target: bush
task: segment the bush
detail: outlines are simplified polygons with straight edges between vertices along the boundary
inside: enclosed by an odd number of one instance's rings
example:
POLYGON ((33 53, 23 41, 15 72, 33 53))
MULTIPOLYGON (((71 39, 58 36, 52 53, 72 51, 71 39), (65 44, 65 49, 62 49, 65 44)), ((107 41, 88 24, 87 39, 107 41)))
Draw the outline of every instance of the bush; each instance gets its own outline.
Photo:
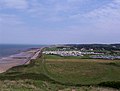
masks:
POLYGON ((120 89, 120 81, 115 82, 115 81, 110 82, 110 81, 106 82, 103 82, 97 85, 100 85, 98 86, 110 87, 120 89))

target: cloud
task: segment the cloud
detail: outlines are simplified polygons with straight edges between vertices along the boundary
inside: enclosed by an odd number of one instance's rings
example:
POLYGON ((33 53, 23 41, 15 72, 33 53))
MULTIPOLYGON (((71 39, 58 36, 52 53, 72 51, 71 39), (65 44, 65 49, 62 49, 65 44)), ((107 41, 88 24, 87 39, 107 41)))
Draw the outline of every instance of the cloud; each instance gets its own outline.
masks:
POLYGON ((1 7, 0 14, 0 32, 2 29, 2 33, 4 36, 4 41, 6 37, 9 37, 6 39, 12 39, 8 41, 10 41, 14 40, 17 36, 21 36, 20 39, 16 39, 16 42, 22 41, 20 42, 22 43, 24 39, 26 44, 28 41, 32 43, 40 41, 49 43, 54 42, 55 43, 63 42, 61 43, 73 42, 73 43, 82 41, 83 42, 89 42, 96 41, 101 42, 118 41, 118 40, 120 33, 120 26, 119 28, 120 22, 120 0, 0 0, 0 9, 1 7), (11 34, 11 36, 6 36, 7 35, 8 35, 11 34), (61 37, 58 36, 60 35, 61 37), (13 36, 12 38, 10 37, 13 36))
POLYGON ((86 14, 86 17, 94 18, 98 18, 99 19, 105 17, 107 18, 108 17, 120 18, 119 16, 120 14, 120 2, 117 1, 119 0, 114 0, 113 2, 109 4, 94 10, 89 13, 86 14))
POLYGON ((7 26, 16 26, 24 24, 24 23, 19 17, 15 15, 1 14, 0 15, 0 27, 1 29, 5 27, 5 26, 9 27, 7 26))
POLYGON ((115 19, 120 18, 120 2, 116 2, 116 0, 112 3, 110 4, 108 4, 108 5, 95 10, 91 12, 86 16, 91 17, 95 17, 93 18, 97 17, 99 19, 104 17, 108 18, 111 17, 112 18, 113 16, 114 19, 117 18, 115 19))
POLYGON ((85 19, 87 22, 86 24, 90 24, 88 25, 91 26, 96 29, 93 31, 105 32, 110 31, 108 32, 112 31, 110 32, 116 32, 114 31, 118 32, 120 28, 119 26, 120 24, 120 0, 113 0, 113 1, 100 7, 93 10, 84 14, 80 14, 72 15, 71 14, 70 19, 78 21, 81 21, 85 23, 85 19))
POLYGON ((73 13, 76 13, 78 9, 82 4, 83 3, 84 3, 89 0, 48 0, 40 2, 37 0, 32 0, 32 3, 30 5, 30 9, 29 7, 28 13, 34 17, 38 17, 42 19, 44 19, 44 21, 62 21, 66 19, 67 18, 69 18, 67 17, 73 13))
POLYGON ((27 9, 28 8, 28 4, 27 0, 0 0, 0 6, 1 8, 5 8, 18 9, 27 9))

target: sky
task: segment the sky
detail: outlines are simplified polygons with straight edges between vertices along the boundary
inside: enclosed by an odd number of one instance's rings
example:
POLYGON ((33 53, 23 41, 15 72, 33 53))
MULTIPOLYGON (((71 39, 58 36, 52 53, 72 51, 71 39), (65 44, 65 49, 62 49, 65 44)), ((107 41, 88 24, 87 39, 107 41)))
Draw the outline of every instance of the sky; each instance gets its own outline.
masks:
POLYGON ((120 0, 0 0, 0 44, 56 44, 77 43, 81 44, 90 43, 120 43, 120 0))

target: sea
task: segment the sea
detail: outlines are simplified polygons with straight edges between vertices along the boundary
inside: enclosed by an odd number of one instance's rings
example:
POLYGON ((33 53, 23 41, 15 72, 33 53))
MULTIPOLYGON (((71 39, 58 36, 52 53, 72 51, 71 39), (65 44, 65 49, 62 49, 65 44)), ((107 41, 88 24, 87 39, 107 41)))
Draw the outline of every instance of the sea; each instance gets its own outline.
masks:
POLYGON ((33 48, 40 48, 46 46, 44 45, 31 45, 17 44, 0 44, 0 58, 9 56, 15 54, 19 53, 26 50, 33 48))

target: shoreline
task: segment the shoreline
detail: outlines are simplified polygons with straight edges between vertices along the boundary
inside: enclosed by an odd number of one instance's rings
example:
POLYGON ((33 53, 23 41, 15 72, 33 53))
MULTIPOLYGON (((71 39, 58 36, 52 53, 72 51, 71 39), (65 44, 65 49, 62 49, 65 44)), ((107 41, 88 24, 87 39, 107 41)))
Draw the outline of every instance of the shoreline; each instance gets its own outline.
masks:
POLYGON ((17 54, 10 55, 10 56, 0 58, 0 73, 6 72, 8 70, 13 67, 22 65, 26 65, 30 63, 30 60, 33 60, 37 58, 42 51, 43 48, 32 48, 28 49, 17 54))

